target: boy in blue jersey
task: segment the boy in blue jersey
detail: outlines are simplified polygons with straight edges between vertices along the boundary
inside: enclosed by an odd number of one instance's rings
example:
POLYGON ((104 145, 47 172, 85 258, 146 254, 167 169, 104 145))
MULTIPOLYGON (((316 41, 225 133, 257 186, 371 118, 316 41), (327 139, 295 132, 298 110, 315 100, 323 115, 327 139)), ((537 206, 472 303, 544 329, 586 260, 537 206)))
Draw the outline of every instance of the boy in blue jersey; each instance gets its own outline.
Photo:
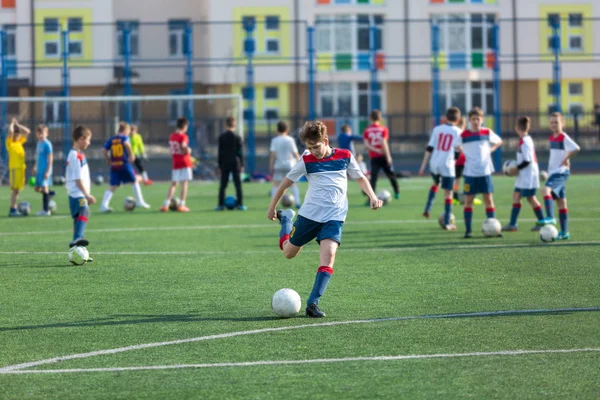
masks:
POLYGON ((338 146, 341 149, 349 150, 356 157, 356 154, 353 142, 356 141, 363 141, 363 137, 358 135, 353 135, 350 125, 344 124, 341 128, 341 133, 337 136, 338 146))
POLYGON ((42 193, 42 210, 37 213, 36 216, 47 216, 51 215, 49 208, 49 203, 50 197, 54 196, 55 192, 49 190, 50 183, 52 178, 53 152, 53 148, 51 143, 48 139, 48 128, 43 124, 36 127, 36 134, 38 141, 36 151, 36 160, 32 172, 35 177, 35 191, 41 193, 42 193))
POLYGON ((149 209, 150 205, 145 202, 142 195, 141 188, 136 179, 132 164, 135 159, 129 139, 130 127, 129 123, 121 122, 119 126, 118 134, 108 139, 103 148, 103 153, 106 160, 111 169, 110 182, 110 186, 105 193, 100 208, 100 212, 111 212, 110 201, 115 191, 122 184, 132 183, 134 193, 137 199, 137 206, 144 208, 149 209))
POLYGON ((280 219, 281 227, 279 244, 286 258, 293 258, 299 253, 303 246, 316 238, 320 246, 320 264, 313 287, 307 302, 306 313, 307 317, 318 318, 326 316, 318 307, 319 301, 324 292, 333 273, 333 265, 337 249, 341 242, 342 229, 348 210, 347 187, 348 176, 356 180, 360 187, 368 196, 372 210, 382 207, 382 201, 377 198, 367 178, 363 175, 357 162, 348 150, 330 148, 326 126, 321 121, 309 121, 302 127, 301 138, 307 148, 302 157, 282 181, 272 199, 266 217, 271 220, 280 219), (277 212, 275 208, 284 192, 304 175, 308 181, 308 190, 304 201, 298 213, 295 223, 291 222, 296 214, 292 209, 277 212))

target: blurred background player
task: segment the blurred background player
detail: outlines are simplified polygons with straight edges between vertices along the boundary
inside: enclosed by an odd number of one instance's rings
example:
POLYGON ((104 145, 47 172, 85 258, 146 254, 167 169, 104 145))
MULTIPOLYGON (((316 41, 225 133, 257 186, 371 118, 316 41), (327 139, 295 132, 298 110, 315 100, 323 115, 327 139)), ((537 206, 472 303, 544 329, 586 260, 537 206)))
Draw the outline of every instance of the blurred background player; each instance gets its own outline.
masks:
POLYGON ((466 227, 465 238, 472 238, 472 232, 473 199, 476 194, 482 193, 486 209, 486 214, 487 218, 496 218, 493 196, 494 189, 491 175, 494 171, 491 154, 503 144, 501 138, 488 128, 483 128, 484 114, 480 108, 475 107, 468 114, 471 129, 463 131, 459 137, 457 143, 462 149, 466 158, 464 173, 464 192, 465 196, 464 217, 466 227))
POLYGON ((225 194, 228 184, 230 175, 232 175, 236 191, 237 203, 236 208, 244 212, 246 208, 243 204, 243 196, 241 180, 241 173, 244 165, 243 154, 243 142, 241 137, 235 133, 236 125, 236 121, 234 117, 230 116, 226 118, 225 123, 227 130, 219 136, 218 153, 218 162, 220 177, 220 184, 218 198, 218 205, 215 210, 220 211, 225 209, 224 204, 225 194))
POLYGON ((543 189, 544 201, 547 217, 544 221, 547 224, 555 224, 553 199, 557 201, 559 209, 559 216, 561 229, 556 240, 567 240, 571 238, 568 229, 568 214, 566 194, 566 183, 570 174, 570 158, 581 149, 563 130, 564 124, 564 119, 562 114, 558 112, 551 113, 550 124, 550 128, 552 132, 550 139, 550 157, 548 163, 548 170, 549 176, 543 189))
POLYGON ((432 132, 428 145, 425 152, 419 173, 420 177, 424 175, 428 159, 431 157, 430 166, 430 171, 434 183, 430 188, 423 216, 429 219, 431 209, 436 195, 441 184, 444 194, 445 205, 444 210, 444 225, 446 230, 456 230, 456 226, 449 221, 452 213, 452 196, 455 173, 455 152, 461 151, 457 144, 459 135, 463 132, 456 124, 460 121, 460 110, 456 107, 452 107, 446 111, 446 123, 435 127, 432 132))
MULTIPOLYGON (((461 179, 463 175, 464 168, 465 162, 465 155, 461 150, 456 158, 455 165, 455 178, 453 196, 453 205, 464 204, 464 200, 461 200, 461 179)), ((466 117, 462 116, 459 121, 457 126, 460 128, 461 132, 467 129, 467 122, 466 117)), ((481 205, 482 203, 480 199, 474 197, 473 205, 481 205)))
POLYGON ((48 128, 43 124, 36 127, 36 135, 38 140, 36 150, 36 160, 32 172, 35 177, 35 191, 41 193, 42 193, 42 210, 37 213, 36 216, 47 216, 51 215, 49 208, 49 200, 55 193, 54 191, 50 191, 49 188, 52 178, 53 156, 53 148, 51 143, 48 139, 48 128))
POLYGON ((192 150, 189 146, 189 138, 186 132, 189 126, 189 122, 186 118, 182 117, 176 121, 176 131, 171 134, 169 138, 169 145, 172 158, 172 175, 171 184, 168 190, 166 199, 160 209, 161 212, 168 212, 171 200, 173 197, 178 184, 181 182, 180 201, 177 207, 177 211, 182 212, 188 212, 191 210, 185 205, 189 183, 193 178, 191 154, 192 150))
POLYGON ((152 185, 153 181, 149 179, 147 172, 142 164, 142 159, 147 159, 143 139, 141 135, 138 131, 138 125, 131 125, 131 129, 130 140, 133 153, 135 158, 134 163, 138 171, 142 176, 142 180, 145 185, 152 185))
MULTIPOLYGON (((380 169, 383 169, 391 184, 394 191, 394 196, 397 200, 400 196, 397 179, 393 171, 392 160, 388 142, 389 134, 387 127, 381 125, 381 112, 378 110, 373 110, 370 115, 370 119, 371 125, 366 128, 363 135, 365 147, 369 150, 369 156, 371 160, 371 178, 370 185, 375 192, 380 169)), ((371 204, 368 200, 366 205, 371 204)))
MULTIPOLYGON (((73 143, 73 147, 68 154, 66 168, 66 187, 69 198, 69 205, 74 224, 73 240, 69 244, 69 248, 76 246, 88 246, 89 241, 84 238, 85 229, 90 215, 89 206, 94 204, 96 200, 90 193, 91 186, 89 168, 84 152, 88 147, 90 143, 92 134, 88 128, 81 126, 77 126, 72 133, 73 143)), ((92 261, 91 257, 88 261, 92 261)))
POLYGON ((301 136, 307 148, 302 157, 283 180, 271 201, 267 213, 267 218, 271 220, 279 218, 281 223, 280 246, 286 258, 293 258, 299 253, 303 246, 316 238, 320 248, 320 263, 312 290, 307 301, 306 316, 314 318, 325 317, 325 313, 319 309, 318 304, 334 272, 333 268, 336 252, 341 242, 342 230, 348 209, 347 188, 348 177, 356 180, 360 187, 368 196, 372 210, 382 207, 382 201, 378 199, 350 151, 339 149, 332 149, 329 144, 326 126, 321 121, 308 121, 302 128, 301 136), (276 207, 285 190, 303 176, 308 176, 309 187, 306 197, 294 224, 292 221, 296 213, 290 209, 277 212, 276 207))
POLYGON ((102 150, 107 163, 110 167, 111 171, 110 176, 110 185, 104 195, 102 203, 100 207, 100 212, 111 212, 110 201, 115 191, 123 184, 132 184, 134 193, 137 200, 137 206, 148 209, 151 206, 145 202, 142 195, 141 188, 135 176, 132 164, 134 160, 134 157, 130 141, 128 136, 130 132, 130 127, 128 123, 121 122, 118 129, 118 133, 106 141, 102 150))
POLYGON ((539 168, 533 140, 528 133, 530 129, 531 123, 529 117, 520 117, 517 121, 515 131, 520 138, 516 156, 517 166, 508 171, 509 176, 517 176, 513 196, 513 202, 509 224, 503 227, 502 231, 516 232, 518 229, 517 221, 521 208, 521 198, 525 196, 532 207, 538 221, 531 231, 537 231, 544 223, 543 209, 536 196, 537 188, 539 188, 539 168))
MULTIPOLYGON (((300 158, 296 145, 295 140, 288 135, 288 127, 287 123, 283 121, 279 121, 277 125, 278 136, 274 137, 271 142, 270 149, 270 167, 269 169, 273 184, 271 192, 271 199, 274 195, 277 188, 281 182, 300 158)), ((291 188, 295 202, 296 208, 300 208, 301 200, 299 190, 295 183, 291 188)))
POLYGON ((11 191, 9 217, 18 217, 23 215, 17 209, 18 195, 25 185, 26 168, 24 143, 26 143, 30 130, 24 126, 18 123, 17 119, 13 118, 8 128, 8 135, 5 143, 8 156, 9 180, 11 191))
POLYGON ((363 137, 358 135, 352 135, 352 129, 349 124, 345 124, 341 126, 341 131, 337 138, 338 144, 338 148, 343 149, 349 150, 355 157, 357 156, 354 145, 353 141, 363 141, 363 137))

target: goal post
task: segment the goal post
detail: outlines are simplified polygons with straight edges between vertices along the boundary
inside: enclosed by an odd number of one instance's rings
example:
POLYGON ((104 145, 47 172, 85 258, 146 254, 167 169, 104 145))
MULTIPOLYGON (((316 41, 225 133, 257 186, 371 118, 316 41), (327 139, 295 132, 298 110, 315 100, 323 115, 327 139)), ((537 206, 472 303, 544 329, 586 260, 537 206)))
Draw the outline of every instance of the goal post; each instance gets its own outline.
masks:
POLYGON ((92 144, 87 152, 90 160, 101 157, 101 145, 111 136, 115 134, 118 122, 122 121, 137 125, 146 145, 147 152, 159 158, 171 158, 168 154, 168 135, 174 130, 177 118, 186 117, 190 122, 188 133, 194 156, 204 158, 216 155, 217 135, 225 129, 225 119, 230 116, 235 117, 237 121, 237 133, 244 137, 243 108, 243 99, 241 94, 175 94, 171 95, 89 96, 0 97, 0 124, 2 128, 1 153, 1 163, 6 164, 7 158, 5 144, 9 122, 16 117, 20 123, 31 129, 32 133, 26 144, 27 165, 32 165, 35 155, 35 127, 42 123, 49 128, 49 138, 54 147, 55 173, 63 171, 62 165, 72 145, 71 132, 78 125, 85 125, 92 130, 92 144))

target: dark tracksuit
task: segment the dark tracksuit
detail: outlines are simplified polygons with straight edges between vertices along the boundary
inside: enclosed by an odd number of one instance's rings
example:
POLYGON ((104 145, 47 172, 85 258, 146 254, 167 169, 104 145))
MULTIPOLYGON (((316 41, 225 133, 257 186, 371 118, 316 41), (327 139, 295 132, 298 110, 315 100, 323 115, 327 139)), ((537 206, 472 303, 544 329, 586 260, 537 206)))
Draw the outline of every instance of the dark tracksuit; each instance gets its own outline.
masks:
POLYGON ((218 164, 221 174, 218 203, 219 206, 224 206, 225 191, 228 185, 230 172, 232 174, 236 190, 237 201, 237 205, 243 205, 243 198, 241 180, 241 170, 243 167, 243 142, 241 137, 232 131, 228 130, 223 133, 219 136, 218 157, 218 164))

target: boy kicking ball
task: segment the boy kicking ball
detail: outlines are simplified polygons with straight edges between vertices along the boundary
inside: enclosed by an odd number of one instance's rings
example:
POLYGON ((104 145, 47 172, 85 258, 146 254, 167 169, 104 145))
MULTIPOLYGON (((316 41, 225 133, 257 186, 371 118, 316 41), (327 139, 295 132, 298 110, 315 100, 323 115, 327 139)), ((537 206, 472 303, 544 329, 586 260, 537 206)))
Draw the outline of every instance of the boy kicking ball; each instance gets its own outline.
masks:
POLYGON ((280 246, 286 258, 293 258, 299 253, 303 246, 316 238, 320 246, 320 262, 313 288, 307 301, 306 316, 314 318, 325 317, 325 313, 318 308, 319 301, 325 290, 334 271, 333 266, 337 249, 341 243, 342 229, 348 210, 347 187, 348 176, 356 180, 362 190, 367 194, 372 210, 382 207, 382 201, 378 199, 368 180, 363 174, 357 162, 348 150, 330 148, 326 126, 321 121, 309 121, 303 126, 300 136, 307 149, 299 161, 285 177, 273 196, 266 217, 271 220, 279 219, 281 224, 280 239, 280 246), (285 191, 303 176, 307 177, 309 185, 305 200, 298 212, 298 218, 293 222, 295 214, 294 210, 276 211, 276 206, 285 191))

